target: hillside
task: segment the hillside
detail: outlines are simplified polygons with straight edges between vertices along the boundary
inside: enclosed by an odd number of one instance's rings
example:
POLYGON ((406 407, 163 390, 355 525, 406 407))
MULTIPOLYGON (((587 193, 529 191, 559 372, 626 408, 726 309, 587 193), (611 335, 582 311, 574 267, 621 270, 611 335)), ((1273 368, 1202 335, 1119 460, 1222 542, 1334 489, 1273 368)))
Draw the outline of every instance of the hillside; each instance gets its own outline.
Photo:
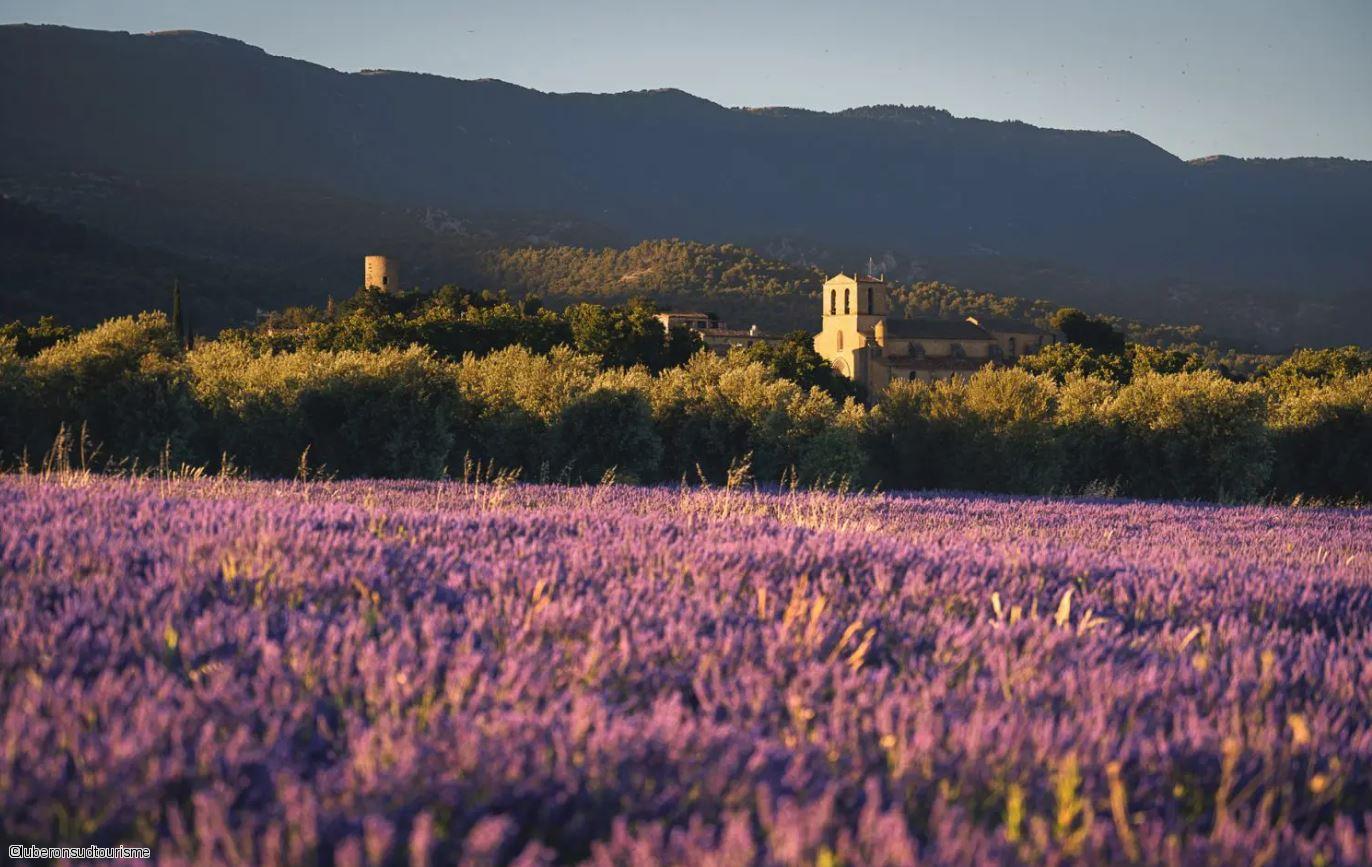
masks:
POLYGON ((498 249, 478 257, 479 282, 507 289, 517 294, 537 293, 556 306, 573 300, 620 301, 635 297, 648 297, 666 309, 706 309, 739 326, 754 324, 776 331, 818 328, 818 291, 826 276, 818 268, 792 265, 732 244, 712 245, 676 240, 650 240, 626 249, 550 246, 498 249))
MULTIPOLYGON (((616 303, 635 298, 650 299, 663 309, 705 309, 739 325, 755 324, 776 332, 817 327, 817 295, 826 275, 820 268, 789 264, 741 246, 660 239, 645 241, 626 249, 561 245, 486 248, 477 243, 449 248, 443 277, 413 281, 410 285, 455 284, 472 291, 503 291, 517 298, 534 294, 556 309, 580 301, 616 303)), ((121 242, 99 231, 0 196, 0 322, 49 314, 77 326, 88 326, 103 319, 167 306, 171 282, 179 280, 199 330, 207 332, 248 323, 260 311, 316 303, 318 294, 309 282, 284 281, 264 270, 222 265, 121 242)), ((1043 320, 1056 308, 1051 302, 976 292, 934 282, 893 285, 895 302, 907 314, 959 318, 974 313, 1043 320)), ((1163 328, 1144 335, 1147 343, 1193 343, 1205 337, 1198 329, 1163 328)), ((355 259, 349 274, 322 286, 335 300, 351 295, 357 276, 355 259)), ((441 272, 433 264, 417 268, 426 278, 441 272)), ((428 260, 406 260, 405 273, 412 275, 415 263, 428 260)))
MULTIPOLYGON (((562 245, 486 248, 483 236, 438 249, 447 255, 426 259, 419 249, 406 263, 405 272, 419 271, 427 284, 448 283, 476 291, 504 291, 517 298, 534 294, 556 309, 580 301, 616 303, 635 298, 651 299, 664 309, 705 309, 739 326, 754 325, 779 332, 818 327, 818 292, 827 274, 817 267, 794 265, 733 244, 712 245, 673 239, 648 240, 626 249, 562 245)), ((0 196, 0 322, 54 314, 62 321, 85 327, 106 318, 167 307, 171 282, 179 280, 197 328, 204 333, 249 322, 257 312, 317 302, 316 280, 287 280, 266 270, 220 264, 121 242, 100 231, 0 196)), ((1003 316, 1044 323, 1057 306, 1050 301, 974 291, 934 281, 892 284, 892 297, 902 315, 959 318, 973 314, 1003 316)), ((1251 348, 1251 344, 1220 341, 1199 327, 1123 321, 1117 323, 1141 343, 1202 349, 1251 348)), ((320 285, 331 298, 346 298, 355 286, 357 261, 353 260, 350 275, 320 285)))
MULTIPOLYGON (((703 308, 739 325, 756 324, 777 331, 818 328, 818 292, 827 275, 818 267, 791 265, 735 244, 711 245, 675 240, 652 240, 625 249, 552 246, 499 249, 478 257, 474 285, 504 288, 515 294, 536 293, 555 306, 573 300, 621 301, 635 297, 647 297, 668 308, 703 308)), ((1045 325, 1059 305, 1047 300, 975 291, 936 281, 892 282, 891 296, 899 315, 957 318, 973 315, 1008 317, 1045 325)), ((1136 340, 1154 345, 1199 348, 1250 348, 1250 343, 1220 340, 1199 326, 1121 319, 1114 322, 1136 340)))
POLYGON ((271 283, 260 273, 124 242, 102 231, 39 210, 0 196, 0 321, 51 314, 76 325, 88 325, 105 318, 168 306, 173 281, 181 281, 190 315, 201 329, 251 318, 258 307, 273 307, 300 294, 298 287, 271 283))
POLYGON ((134 35, 53 27, 5 26, 0 35, 0 191, 109 231, 122 240, 265 270, 324 292, 323 284, 348 277, 361 250, 382 243, 417 263, 416 275, 450 273, 474 248, 558 242, 626 246, 650 237, 747 244, 772 256, 831 269, 878 257, 901 279, 937 280, 1078 304, 1124 315, 1203 322, 1278 343, 1347 341, 1367 334, 1372 269, 1372 163, 1343 160, 1180 160, 1132 133, 1065 131, 955 117, 940 109, 882 106, 827 113, 780 108, 734 110, 673 90, 612 94, 547 94, 496 81, 465 81, 401 72, 346 73, 271 55, 238 41, 192 32, 134 35))

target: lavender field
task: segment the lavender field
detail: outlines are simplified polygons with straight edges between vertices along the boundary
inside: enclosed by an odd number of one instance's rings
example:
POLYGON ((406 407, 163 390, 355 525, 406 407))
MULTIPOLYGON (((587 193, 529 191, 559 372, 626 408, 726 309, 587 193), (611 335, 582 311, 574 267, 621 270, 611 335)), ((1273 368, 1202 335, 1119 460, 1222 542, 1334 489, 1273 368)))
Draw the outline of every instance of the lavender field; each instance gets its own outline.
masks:
POLYGON ((0 835, 10 842, 148 844, 163 863, 632 864, 1371 863, 1372 841, 1372 512, 986 498, 405 483, 286 483, 9 479, 0 481, 0 835))

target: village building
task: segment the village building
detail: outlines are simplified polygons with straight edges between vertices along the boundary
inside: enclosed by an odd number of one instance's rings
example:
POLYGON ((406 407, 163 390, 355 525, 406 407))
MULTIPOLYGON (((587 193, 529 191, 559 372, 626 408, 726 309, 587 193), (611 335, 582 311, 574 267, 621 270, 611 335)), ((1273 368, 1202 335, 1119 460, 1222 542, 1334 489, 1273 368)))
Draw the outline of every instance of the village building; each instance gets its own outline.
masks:
POLYGON ((987 365, 1012 363, 1018 356, 1034 352, 1053 340, 1052 333, 1031 324, 999 318, 973 316, 963 320, 931 318, 898 318, 891 316, 891 303, 884 278, 839 274, 825 282, 822 294, 822 330, 814 339, 814 349, 842 374, 865 386, 870 399, 876 400, 892 380, 935 380, 968 375, 987 365))
POLYGON ((1010 318, 978 315, 967 316, 966 321, 975 324, 993 335, 1000 345, 1003 358, 1011 361, 1023 355, 1032 354, 1055 340, 1053 331, 1010 318))
POLYGON ((760 343, 778 342, 781 337, 763 332, 755 325, 745 330, 729 328, 727 324, 711 313, 678 311, 656 314, 666 333, 675 327, 685 328, 699 334, 708 350, 724 356, 733 348, 745 348, 760 343))

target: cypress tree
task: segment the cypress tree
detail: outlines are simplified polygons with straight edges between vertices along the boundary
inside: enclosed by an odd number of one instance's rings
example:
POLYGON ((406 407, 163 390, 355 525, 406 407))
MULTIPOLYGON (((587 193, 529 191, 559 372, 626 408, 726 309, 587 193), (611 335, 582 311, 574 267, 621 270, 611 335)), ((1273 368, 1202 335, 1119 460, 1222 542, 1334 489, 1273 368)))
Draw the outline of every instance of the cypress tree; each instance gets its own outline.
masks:
POLYGON ((185 338, 185 327, 182 306, 182 296, 178 278, 173 284, 172 297, 171 325, 179 340, 184 344, 185 338))

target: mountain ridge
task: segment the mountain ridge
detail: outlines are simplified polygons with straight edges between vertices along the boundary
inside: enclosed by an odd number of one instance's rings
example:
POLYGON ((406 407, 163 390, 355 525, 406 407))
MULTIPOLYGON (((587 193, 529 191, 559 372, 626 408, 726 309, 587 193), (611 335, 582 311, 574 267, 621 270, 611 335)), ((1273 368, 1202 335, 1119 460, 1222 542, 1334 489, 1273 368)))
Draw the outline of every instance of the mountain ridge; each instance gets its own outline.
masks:
POLYGON ((463 78, 418 70, 379 68, 342 69, 302 58, 271 54, 261 47, 237 38, 190 28, 177 28, 144 32, 83 28, 66 25, 24 22, 0 25, 0 36, 27 31, 43 31, 54 34, 88 37, 175 42, 197 46, 212 46, 236 49, 275 61, 301 65, 343 76, 408 76, 464 85, 499 85, 527 93, 550 97, 619 97, 640 95, 685 97, 727 112, 894 120, 910 120, 927 117, 947 120, 1027 128, 1038 132, 1128 137, 1140 141, 1182 163, 1202 163, 1219 159, 1246 162, 1350 163, 1372 166, 1372 161, 1340 156, 1241 157, 1220 153, 1187 159, 1171 153, 1142 134, 1129 129, 1080 128, 1033 124, 1019 119, 993 119, 970 115, 958 115, 938 106, 895 103, 871 103, 830 110, 789 105, 727 105, 674 86, 632 88, 620 91, 564 91, 544 90, 493 77, 463 78))
POLYGON ((551 97, 683 96, 725 111, 753 114, 805 115, 890 120, 921 115, 956 121, 1023 127, 1040 132, 1126 137, 1137 140, 1181 163, 1204 163, 1216 160, 1229 160, 1247 163, 1345 163, 1372 166, 1372 161, 1342 156, 1330 156, 1242 157, 1220 153, 1187 159, 1172 153, 1140 133, 1127 129, 1061 127, 1037 124, 1014 118, 996 119, 970 115, 959 115, 938 106, 895 103, 871 103, 830 110, 788 105, 728 105, 674 86, 632 88, 619 91, 566 91, 544 90, 495 77, 464 78, 419 70, 366 67, 348 70, 289 55, 276 55, 241 39, 190 28, 178 28, 143 32, 95 29, 43 23, 0 24, 0 31, 30 29, 126 37, 135 40, 145 38, 183 41, 187 43, 237 48, 278 61, 300 64, 345 76, 408 76, 469 85, 499 85, 528 93, 551 97))

